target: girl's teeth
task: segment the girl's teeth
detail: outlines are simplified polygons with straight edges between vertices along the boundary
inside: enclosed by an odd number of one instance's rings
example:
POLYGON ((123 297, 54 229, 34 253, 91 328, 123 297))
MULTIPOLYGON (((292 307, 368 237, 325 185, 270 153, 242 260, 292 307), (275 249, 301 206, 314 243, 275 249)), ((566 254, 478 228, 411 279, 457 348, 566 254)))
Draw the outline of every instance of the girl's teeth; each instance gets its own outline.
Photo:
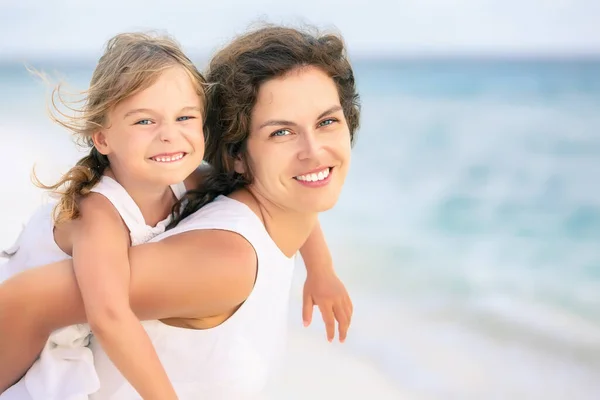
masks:
POLYGON ((182 153, 172 156, 160 157, 154 157, 153 159, 154 161, 163 162, 169 162, 176 161, 182 158, 183 158, 184 154, 182 153))
POLYGON ((296 179, 302 181, 314 182, 323 180, 328 177, 328 176, 330 172, 329 168, 326 169, 318 173, 314 173, 298 176, 297 175, 296 179))

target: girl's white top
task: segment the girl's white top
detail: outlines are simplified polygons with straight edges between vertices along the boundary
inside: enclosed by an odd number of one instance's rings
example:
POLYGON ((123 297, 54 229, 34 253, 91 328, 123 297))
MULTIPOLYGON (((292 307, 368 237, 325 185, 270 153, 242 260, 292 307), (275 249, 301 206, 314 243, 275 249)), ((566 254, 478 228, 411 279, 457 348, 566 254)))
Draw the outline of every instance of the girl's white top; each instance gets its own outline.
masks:
MULTIPOLYGON (((28 400, 69 400, 88 399, 88 395, 98 390, 100 382, 95 370, 93 356, 89 344, 91 335, 87 323, 68 327, 55 331, 50 337, 39 358, 19 382, 0 396, 0 400, 28 400)), ((0 254, 9 260, 0 266, 0 283, 23 270, 71 258, 60 249, 54 240, 52 214, 54 202, 42 206, 35 212, 23 229, 14 245, 0 254)), ((103 195, 109 200, 119 213, 130 232, 132 246, 144 243, 163 232, 171 220, 170 216, 153 227, 147 225, 139 208, 131 197, 121 185, 110 177, 104 175, 92 191, 103 195)), ((179 200, 185 193, 184 183, 170 186, 174 194, 179 200)))
MULTIPOLYGON (((259 218, 245 204, 224 196, 219 197, 182 221, 174 228, 153 238, 151 242, 158 241, 173 235, 193 230, 216 229, 234 232, 244 237, 254 248, 258 260, 256 281, 250 295, 233 316, 220 325, 211 329, 197 330, 173 327, 156 320, 143 323, 163 364, 180 400, 239 400, 260 398, 261 393, 280 365, 284 351, 288 319, 288 305, 295 259, 286 257, 272 240, 259 218)), ((90 400, 127 400, 140 398, 131 386, 116 369, 98 343, 92 338, 91 347, 101 388, 98 392, 90 396, 90 400)), ((201 255, 196 262, 201 266, 202 260, 201 255)))

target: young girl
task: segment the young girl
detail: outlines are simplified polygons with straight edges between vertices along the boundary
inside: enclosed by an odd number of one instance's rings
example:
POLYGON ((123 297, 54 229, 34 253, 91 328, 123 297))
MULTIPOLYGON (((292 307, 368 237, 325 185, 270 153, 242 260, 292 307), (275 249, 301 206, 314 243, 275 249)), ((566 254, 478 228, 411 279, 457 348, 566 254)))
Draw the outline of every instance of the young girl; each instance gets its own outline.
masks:
MULTIPOLYGON (((200 165, 204 152, 203 122, 204 100, 204 79, 175 42, 167 37, 157 37, 141 34, 121 34, 110 40, 94 71, 84 107, 79 117, 54 119, 91 146, 91 151, 55 185, 45 187, 62 193, 58 204, 43 206, 36 212, 22 232, 15 246, 4 253, 11 258, 3 268, 7 277, 28 268, 72 256, 76 276, 85 305, 91 329, 118 368, 144 399, 175 399, 175 393, 142 325, 130 309, 128 296, 129 282, 128 247, 145 242, 164 230, 170 221, 168 217, 174 204, 185 192, 184 180, 200 165)), ((34 399, 64 399, 92 393, 98 389, 91 352, 86 346, 90 332, 88 326, 67 327, 53 334, 39 360, 24 377, 28 390, 34 399)))
MULTIPOLYGON (((115 365, 143 399, 162 399, 177 398, 143 325, 131 311, 129 303, 129 280, 128 247, 144 243, 165 230, 174 204, 185 193, 185 186, 194 188, 201 174, 198 169, 204 154, 203 120, 204 104, 203 78, 175 42, 165 37, 156 37, 140 34, 121 34, 110 40, 94 72, 81 117, 57 121, 87 141, 92 150, 55 185, 47 187, 54 190, 64 188, 53 213, 52 205, 43 206, 32 218, 13 247, 4 253, 10 259, 3 267, 0 281, 26 269, 73 256, 75 274, 82 296, 91 330, 115 365)), ((28 395, 35 399, 58 399, 85 398, 99 388, 91 353, 87 347, 90 330, 86 325, 68 327, 53 333, 40 357, 23 378, 28 395)), ((328 265, 331 261, 319 227, 302 250, 308 270, 312 264, 328 265)), ((305 290, 307 308, 322 301, 332 308, 337 297, 348 295, 337 286, 324 295, 305 290)), ((26 366, 13 364, 10 371, 0 370, 0 393, 16 380, 26 366)), ((15 356, 3 354, 6 359, 20 359, 15 353, 28 351, 14 348, 15 356)), ((325 277, 313 286, 320 287, 331 275, 311 275, 325 277)), ((324 305, 321 310, 333 315, 324 305)))

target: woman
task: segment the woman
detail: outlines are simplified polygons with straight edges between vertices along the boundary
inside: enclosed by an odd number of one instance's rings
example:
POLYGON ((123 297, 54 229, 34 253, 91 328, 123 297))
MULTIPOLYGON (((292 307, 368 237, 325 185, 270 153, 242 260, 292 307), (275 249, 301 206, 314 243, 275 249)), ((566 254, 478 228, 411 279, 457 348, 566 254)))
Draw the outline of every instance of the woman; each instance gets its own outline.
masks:
MULTIPOLYGON (((295 255, 306 241, 317 221, 318 213, 330 209, 336 203, 349 167, 351 145, 359 120, 358 100, 352 71, 341 39, 333 35, 317 36, 297 30, 280 27, 268 27, 241 36, 217 53, 210 64, 207 79, 211 86, 208 96, 206 159, 213 168, 208 177, 184 198, 185 206, 174 227, 146 244, 132 248, 129 255, 131 265, 130 298, 132 308, 144 325, 180 399, 243 399, 259 394, 278 366, 283 350, 287 320, 287 305, 295 255)), ((0 287, 0 354, 5 346, 38 350, 52 330, 85 321, 85 312, 69 260, 25 272, 0 287)), ((101 388, 91 399, 137 399, 136 393, 114 367, 100 346, 94 340, 91 345, 101 388)), ((351 305, 347 304, 337 312, 339 321, 350 318, 351 305)))

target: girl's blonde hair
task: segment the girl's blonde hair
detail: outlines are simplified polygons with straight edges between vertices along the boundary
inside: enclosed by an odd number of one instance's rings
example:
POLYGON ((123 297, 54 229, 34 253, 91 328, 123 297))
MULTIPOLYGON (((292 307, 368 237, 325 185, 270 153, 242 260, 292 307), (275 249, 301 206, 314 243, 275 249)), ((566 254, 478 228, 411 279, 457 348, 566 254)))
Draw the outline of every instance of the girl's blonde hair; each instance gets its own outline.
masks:
POLYGON ((108 40, 104 51, 93 73, 89 89, 81 93, 83 106, 79 108, 67 104, 62 93, 60 84, 52 91, 51 102, 51 119, 71 131, 82 145, 90 148, 90 153, 77 162, 58 182, 52 185, 44 185, 34 176, 35 184, 39 187, 50 190, 61 196, 54 211, 54 220, 56 224, 75 219, 79 216, 78 200, 86 195, 98 182, 109 165, 107 157, 99 152, 93 145, 92 134, 107 125, 109 111, 123 100, 151 86, 166 69, 177 66, 181 67, 189 74, 203 105, 205 105, 204 78, 191 61, 183 52, 178 43, 168 36, 143 33, 122 33, 108 40), (74 116, 68 115, 57 107, 58 102, 76 114, 74 116))

